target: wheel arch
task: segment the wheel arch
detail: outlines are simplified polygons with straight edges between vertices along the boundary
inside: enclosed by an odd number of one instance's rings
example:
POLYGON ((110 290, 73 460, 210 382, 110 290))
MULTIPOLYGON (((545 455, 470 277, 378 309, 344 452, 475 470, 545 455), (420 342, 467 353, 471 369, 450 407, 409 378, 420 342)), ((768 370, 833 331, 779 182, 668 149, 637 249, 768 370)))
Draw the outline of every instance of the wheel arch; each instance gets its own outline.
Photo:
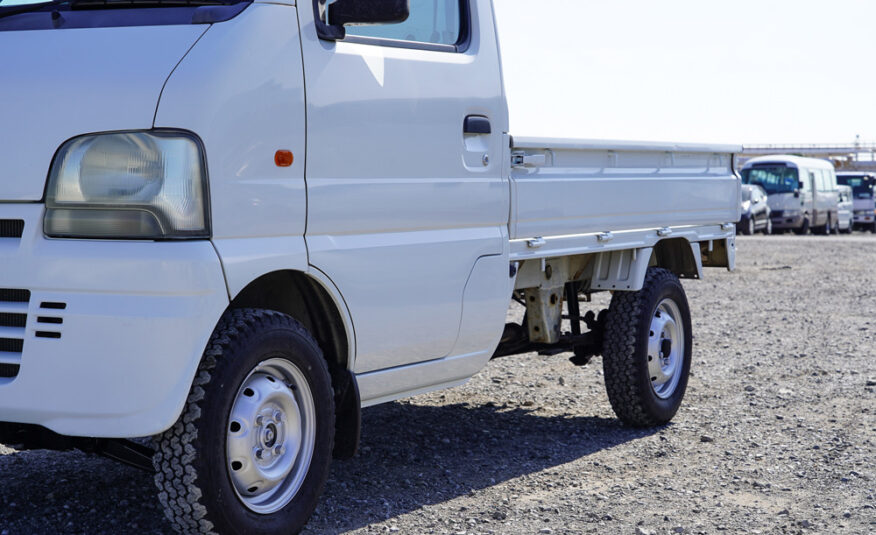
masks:
POLYGON ((649 263, 649 267, 660 267, 668 270, 680 278, 702 279, 702 258, 701 249, 698 243, 692 243, 683 237, 663 239, 655 244, 649 263))
POLYGON ((345 305, 328 290, 323 282, 303 272, 291 270, 280 270, 263 274, 242 288, 232 299, 229 305, 229 310, 244 308, 262 308, 287 314, 303 324, 317 341, 330 365, 343 370, 351 370, 353 363, 353 339, 351 330, 348 326, 348 316, 345 305))
POLYGON ((342 297, 337 289, 321 272, 309 273, 292 270, 278 270, 261 275, 242 288, 231 300, 229 310, 247 308, 267 309, 287 314, 302 324, 313 336, 322 350, 328 365, 335 393, 336 421, 334 456, 338 458, 349 458, 355 455, 358 448, 361 426, 361 404, 356 377, 353 371, 355 351, 355 341, 351 318, 342 297))

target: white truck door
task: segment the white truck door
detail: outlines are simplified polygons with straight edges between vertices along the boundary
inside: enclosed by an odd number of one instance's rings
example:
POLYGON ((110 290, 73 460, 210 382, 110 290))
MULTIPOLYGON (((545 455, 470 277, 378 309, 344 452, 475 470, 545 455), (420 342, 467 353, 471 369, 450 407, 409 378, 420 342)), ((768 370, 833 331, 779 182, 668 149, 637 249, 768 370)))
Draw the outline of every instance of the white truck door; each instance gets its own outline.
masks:
POLYGON ((312 266, 326 274, 338 287, 351 312, 356 338, 356 373, 362 373, 448 356, 459 334, 464 288, 478 257, 501 254, 508 237, 509 187, 503 176, 503 134, 509 129, 489 0, 412 0, 409 21, 395 25, 348 27, 348 36, 340 41, 319 40, 310 1, 299 2, 307 100, 307 151, 306 172, 308 203, 306 241, 312 266))

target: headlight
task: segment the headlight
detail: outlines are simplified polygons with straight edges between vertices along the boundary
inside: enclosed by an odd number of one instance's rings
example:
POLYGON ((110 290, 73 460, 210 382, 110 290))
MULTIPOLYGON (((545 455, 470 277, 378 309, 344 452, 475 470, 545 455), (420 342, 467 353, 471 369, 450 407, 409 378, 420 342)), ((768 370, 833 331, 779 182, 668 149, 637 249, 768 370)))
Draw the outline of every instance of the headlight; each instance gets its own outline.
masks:
POLYGON ((50 171, 46 199, 45 234, 52 237, 134 239, 209 238, 206 194, 207 190, 204 157, 198 141, 190 134, 166 131, 126 132, 81 136, 68 141, 60 148, 50 171))
POLYGON ((751 204, 750 201, 744 201, 741 203, 741 207, 744 212, 747 212, 750 208, 751 204))

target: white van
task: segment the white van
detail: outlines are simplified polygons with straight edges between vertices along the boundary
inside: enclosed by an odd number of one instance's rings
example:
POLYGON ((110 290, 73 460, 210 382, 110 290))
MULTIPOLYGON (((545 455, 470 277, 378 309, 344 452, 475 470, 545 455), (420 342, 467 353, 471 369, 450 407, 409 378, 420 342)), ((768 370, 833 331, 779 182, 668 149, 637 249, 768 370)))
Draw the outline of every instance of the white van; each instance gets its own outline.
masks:
POLYGON ((862 172, 841 172, 837 174, 837 179, 839 184, 850 186, 853 190, 854 208, 854 225, 861 228, 872 232, 876 232, 876 201, 874 201, 874 185, 876 185, 876 173, 862 172))
POLYGON ((768 193, 773 230, 791 229, 800 234, 807 234, 811 228, 816 234, 830 234, 837 228, 838 216, 838 198, 836 174, 832 163, 822 160, 786 155, 777 155, 754 158, 745 163, 741 172, 743 184, 755 184, 761 186, 768 193))

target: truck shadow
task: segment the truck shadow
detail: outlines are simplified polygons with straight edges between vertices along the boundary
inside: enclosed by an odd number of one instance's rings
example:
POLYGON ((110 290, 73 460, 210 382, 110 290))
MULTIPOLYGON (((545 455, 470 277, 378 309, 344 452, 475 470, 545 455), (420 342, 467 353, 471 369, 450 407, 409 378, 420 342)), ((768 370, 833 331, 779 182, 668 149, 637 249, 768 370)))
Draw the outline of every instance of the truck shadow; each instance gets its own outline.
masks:
POLYGON ((358 528, 416 510, 425 505, 436 504, 525 475, 562 465, 602 450, 655 433, 659 429, 635 429, 624 426, 616 419, 570 415, 546 416, 535 414, 532 410, 515 406, 461 404, 440 406, 424 406, 402 402, 378 406, 363 410, 363 435, 359 454, 353 459, 334 463, 322 502, 308 525, 307 534, 337 533, 358 528))
MULTIPOLYGON (((520 406, 459 404, 439 406, 416 405, 409 402, 395 402, 363 410, 363 433, 360 453, 351 460, 334 462, 321 503, 304 533, 312 535, 337 534, 414 511, 423 506, 439 503, 525 475, 536 473, 651 434, 660 429, 631 429, 614 419, 571 415, 544 416, 520 406)), ((173 533, 159 505, 151 475, 96 456, 75 452, 25 451, 0 456, 0 531, 10 534, 61 533, 116 534, 173 533)))

